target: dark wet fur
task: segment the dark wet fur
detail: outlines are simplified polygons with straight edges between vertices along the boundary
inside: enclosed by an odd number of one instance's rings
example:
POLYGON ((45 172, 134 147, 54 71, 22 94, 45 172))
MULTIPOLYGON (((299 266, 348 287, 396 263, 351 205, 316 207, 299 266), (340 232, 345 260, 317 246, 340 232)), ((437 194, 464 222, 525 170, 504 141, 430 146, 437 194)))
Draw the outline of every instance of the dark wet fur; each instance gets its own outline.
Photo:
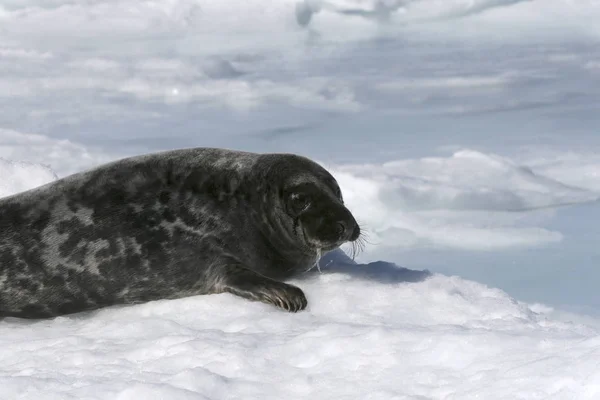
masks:
MULTIPOLYGON (((186 149, 130 158, 107 164, 90 171, 70 176, 41 187, 0 200, 0 317, 45 318, 119 304, 127 304, 213 293, 229 292, 247 299, 269 303, 290 311, 299 311, 306 307, 307 301, 301 290, 282 281, 309 269, 315 263, 317 251, 295 235, 300 220, 318 235, 331 236, 331 225, 341 218, 351 227, 359 229, 353 217, 336 196, 337 184, 328 172, 310 160, 294 155, 245 153, 216 149, 186 149), (299 216, 287 216, 285 203, 282 198, 292 182, 301 179, 321 182, 317 201, 310 214, 299 216)), ((342 240, 356 240, 355 234, 342 240)))

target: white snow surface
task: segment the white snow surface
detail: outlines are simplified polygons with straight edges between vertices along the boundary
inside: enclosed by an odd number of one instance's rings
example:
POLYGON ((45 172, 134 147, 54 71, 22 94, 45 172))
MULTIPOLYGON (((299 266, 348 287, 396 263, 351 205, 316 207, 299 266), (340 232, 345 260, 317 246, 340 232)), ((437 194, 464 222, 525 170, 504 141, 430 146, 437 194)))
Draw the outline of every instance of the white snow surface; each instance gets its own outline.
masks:
POLYGON ((50 167, 42 165, 27 162, 7 160, 0 158, 0 197, 3 197, 37 187, 57 179, 57 175, 50 167))
POLYGON ((449 157, 430 157, 418 159, 393 161, 380 164, 345 165, 332 168, 343 190, 345 199, 355 215, 368 229, 373 246, 402 247, 436 246, 468 250, 490 250, 523 246, 529 247, 562 240, 562 234, 539 227, 544 210, 567 205, 597 201, 600 197, 597 180, 600 175, 600 165, 595 157, 586 163, 572 164, 570 157, 564 160, 567 166, 539 163, 536 169, 501 156, 465 149, 454 153, 449 157))
MULTIPOLYGON (((79 32, 70 39, 76 41, 103 36, 104 41, 117 37, 138 38, 143 35, 178 34, 191 31, 199 35, 203 44, 203 51, 221 50, 225 46, 230 48, 288 46, 293 39, 300 43, 302 31, 308 29, 337 42, 371 37, 385 33, 411 32, 410 28, 432 25, 436 30, 441 27, 435 23, 457 22, 452 26, 464 32, 477 29, 482 37, 499 28, 507 29, 506 35, 554 31, 561 34, 585 34, 593 36, 600 32, 592 22, 600 13, 600 6, 596 0, 332 0, 247 0, 243 2, 231 0, 138 0, 134 1, 110 0, 55 0, 42 2, 38 0, 9 0, 0 5, 0 19, 7 34, 25 36, 35 40, 63 39, 70 32, 79 32)), ((444 33, 452 35, 453 28, 444 33)))
MULTIPOLYGON (((52 139, 42 135, 17 132, 13 130, 0 128, 0 156, 3 160, 0 164, 0 176, 6 181, 0 182, 0 186, 4 192, 0 196, 13 193, 35 187, 47 182, 49 178, 48 174, 36 173, 40 168, 60 172, 64 175, 64 171, 68 170, 73 172, 89 168, 93 166, 111 160, 108 156, 101 152, 91 151, 84 146, 65 139, 60 140, 52 139), (32 164, 31 169, 19 168, 24 163, 32 164), (46 166, 39 166, 40 161, 46 166)), ((50 173, 56 178, 56 172, 50 173)))

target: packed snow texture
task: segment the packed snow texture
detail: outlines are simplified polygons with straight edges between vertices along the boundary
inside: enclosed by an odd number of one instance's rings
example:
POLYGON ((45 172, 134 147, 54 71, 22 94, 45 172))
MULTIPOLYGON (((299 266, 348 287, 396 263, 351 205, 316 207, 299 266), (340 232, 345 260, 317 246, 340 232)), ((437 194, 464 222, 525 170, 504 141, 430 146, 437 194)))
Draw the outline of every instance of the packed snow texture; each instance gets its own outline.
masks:
POLYGON ((438 246, 468 250, 485 250, 523 246, 529 247, 561 240, 561 234, 538 227, 545 210, 563 206, 596 201, 600 198, 597 179, 600 174, 600 163, 579 163, 561 168, 555 162, 551 165, 539 164, 536 169, 500 156, 469 150, 460 150, 447 157, 429 157, 420 159, 392 161, 381 164, 368 164, 337 166, 332 168, 343 189, 347 202, 361 222, 369 228, 370 238, 374 244, 391 247, 438 246), (563 179, 567 184, 552 177, 563 179))
MULTIPOLYGON (((392 37, 418 42, 430 36, 448 40, 457 34, 484 41, 513 36, 520 42, 542 37, 600 37, 595 19, 600 18, 600 4, 593 0, 578 0, 576 7, 569 0, 408 0, 274 0, 228 1, 200 0, 144 1, 139 0, 53 1, 16 0, 0 4, 0 97, 12 100, 2 107, 9 109, 22 102, 28 106, 27 118, 35 120, 50 116, 63 126, 75 124, 80 120, 135 119, 151 121, 158 117, 159 110, 122 107, 119 100, 184 106, 223 107, 246 113, 266 104, 288 104, 295 107, 334 112, 356 112, 365 106, 356 98, 360 89, 343 78, 337 79, 324 71, 308 75, 305 64, 342 55, 341 45, 371 38, 392 37), (290 76, 280 76, 274 68, 283 66, 297 70, 290 76)), ((461 91, 502 90, 507 86, 552 78, 544 71, 474 71, 465 76, 430 76, 415 83, 432 89, 452 87, 461 91)), ((396 59, 389 65, 384 59, 381 70, 395 66, 394 76, 413 79, 396 59)), ((382 90, 408 90, 403 79, 396 82, 373 82, 382 90)), ((591 74, 597 59, 582 60, 591 74)), ((357 83, 368 79, 371 74, 361 73, 357 83)), ((410 101, 425 101, 422 97, 409 95, 410 101)), ((454 112, 470 110, 464 105, 455 107, 454 112)))
MULTIPOLYGON (((67 140, 72 144, 73 163, 58 154, 51 165, 58 173, 73 172, 101 161, 94 158, 96 154, 136 153, 173 147, 203 145, 330 154, 348 153, 356 142, 374 147, 352 154, 364 157, 388 144, 394 150, 416 142, 432 142, 431 136, 446 138, 446 145, 460 145, 464 137, 477 135, 490 138, 543 137, 552 134, 558 124, 545 121, 553 116, 565 123, 564 113, 595 107, 598 99, 600 53, 592 41, 600 37, 595 21, 600 17, 600 4, 594 0, 539 0, 529 1, 507 0, 251 0, 242 2, 207 0, 105 0, 95 1, 53 0, 11 0, 0 6, 0 138, 10 134, 8 130, 43 136, 52 142, 67 140), (511 112, 510 118, 482 122, 482 118, 511 112), (518 115, 519 110, 529 110, 529 115, 518 115), (446 119, 461 116, 461 123, 446 119)), ((34 153, 26 153, 12 158, 39 162, 34 153)), ((577 116, 577 125, 595 121, 577 116)), ((569 125, 569 136, 579 134, 569 125)))
POLYGON ((289 45, 291 37, 300 40, 303 29, 309 29, 339 41, 373 36, 387 30, 397 33, 400 28, 460 20, 454 26, 467 30, 475 28, 487 28, 479 34, 489 33, 491 23, 494 29, 510 27, 512 32, 532 34, 537 30, 557 30, 564 34, 585 32, 590 35, 600 34, 594 24, 582 24, 581 20, 590 22, 600 14, 600 5, 594 0, 534 0, 281 0, 215 1, 211 0, 127 1, 128 7, 122 7, 122 0, 82 1, 57 0, 41 2, 37 0, 4 1, 0 9, 0 16, 4 21, 4 31, 39 40, 65 36, 77 30, 79 38, 71 37, 72 41, 103 36, 105 41, 115 37, 138 38, 142 35, 175 34, 188 30, 200 35, 206 51, 213 51, 224 46, 239 47, 289 45), (218 40, 227 37, 228 41, 218 40))
POLYGON ((25 162, 6 160, 0 157, 0 197, 3 197, 37 187, 54 180, 58 177, 51 168, 42 165, 25 162))
MULTIPOLYGON (((7 129, 0 128, 0 157, 5 159, 0 165, 0 175, 4 179, 9 179, 16 182, 5 181, 2 195, 10 191, 19 191, 37 186, 47 181, 46 175, 36 173, 36 169, 43 168, 50 168, 64 176, 65 171, 78 172, 111 159, 101 152, 90 151, 86 147, 64 139, 60 140, 52 139, 42 135, 23 133, 7 129), (43 163, 48 167, 32 166, 31 174, 25 175, 29 170, 11 166, 10 159, 16 165, 20 165, 23 161, 31 163, 43 163)), ((4 183, 0 182, 1 189, 4 183)))

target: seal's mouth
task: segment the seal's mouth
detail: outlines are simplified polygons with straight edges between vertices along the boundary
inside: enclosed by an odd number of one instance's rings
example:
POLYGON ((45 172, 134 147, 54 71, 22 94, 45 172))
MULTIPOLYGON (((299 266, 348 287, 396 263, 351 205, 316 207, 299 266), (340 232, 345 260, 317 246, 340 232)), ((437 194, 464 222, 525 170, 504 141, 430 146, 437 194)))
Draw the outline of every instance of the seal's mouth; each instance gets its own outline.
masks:
POLYGON ((303 241, 311 248, 317 251, 325 251, 325 252, 333 250, 341 246, 346 243, 353 243, 360 239, 361 234, 361 230, 357 223, 353 223, 352 231, 349 232, 346 225, 338 222, 332 227, 327 227, 330 229, 323 230, 328 234, 323 237, 312 237, 303 226, 298 223, 298 228, 301 232, 303 241))
POLYGON ((310 238, 303 226, 300 223, 300 218, 293 218, 293 231, 296 237, 300 238, 302 243, 304 247, 309 248, 307 249, 319 252, 320 249, 320 245, 312 240, 310 238))
MULTIPOLYGON (((310 203, 300 212, 287 212, 291 219, 291 226, 293 235, 297 238, 296 245, 301 247, 308 253, 313 253, 317 254, 320 251, 327 252, 335 249, 348 242, 354 243, 361 237, 361 229, 352 214, 342 204, 334 205, 323 202, 310 208, 310 203)), ((297 211, 298 205, 294 203, 299 201, 296 197, 290 208, 297 211)))

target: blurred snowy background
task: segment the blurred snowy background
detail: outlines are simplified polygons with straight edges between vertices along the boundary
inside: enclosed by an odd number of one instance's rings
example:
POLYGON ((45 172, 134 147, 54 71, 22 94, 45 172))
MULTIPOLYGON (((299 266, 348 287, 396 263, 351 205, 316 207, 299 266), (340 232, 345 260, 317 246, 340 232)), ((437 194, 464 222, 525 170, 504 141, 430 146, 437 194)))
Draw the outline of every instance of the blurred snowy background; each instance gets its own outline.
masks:
POLYGON ((370 244, 356 261, 367 264, 381 259, 409 269, 413 272, 371 263, 372 272, 348 266, 352 280, 331 272, 304 283, 312 308, 304 315, 290 316, 225 297, 193 299, 102 312, 97 320, 63 319, 33 325, 1 322, 0 379, 0 398, 221 398, 320 398, 430 399, 507 398, 593 399, 600 395, 598 322, 600 314, 600 75, 600 1, 587 0, 1 0, 0 15, 0 196, 13 193, 119 157, 179 147, 214 146, 264 152, 281 151, 301 153, 321 162, 337 176, 349 207, 369 231, 370 244), (220 366, 220 345, 232 349, 232 366, 220 366), (236 314, 215 322, 214 315, 225 306, 236 314), (122 336, 114 336, 134 315, 138 317, 122 336), (441 274, 425 280, 424 269, 441 274), (362 386, 351 377, 355 372, 363 377, 362 386), (556 319, 587 323, 570 325, 556 319), (257 362, 266 352, 269 363, 257 362), (131 371, 133 363, 146 369, 131 371))

